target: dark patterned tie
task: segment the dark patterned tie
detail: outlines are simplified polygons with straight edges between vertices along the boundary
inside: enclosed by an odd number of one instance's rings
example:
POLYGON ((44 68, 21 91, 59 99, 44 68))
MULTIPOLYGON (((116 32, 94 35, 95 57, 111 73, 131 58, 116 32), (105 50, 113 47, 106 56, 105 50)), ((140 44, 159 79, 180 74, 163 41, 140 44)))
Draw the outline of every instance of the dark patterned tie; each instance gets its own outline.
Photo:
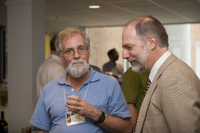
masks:
MULTIPOLYGON (((150 78, 147 83, 147 84, 144 96, 144 98, 149 88, 151 83, 150 78)), ((138 117, 137 118, 133 129, 133 133, 135 133, 135 131, 137 123, 138 117)), ((139 112, 138 115, 139 117, 139 112)))
POLYGON ((149 88, 151 83, 150 78, 147 83, 147 85, 145 94, 145 96, 149 88))

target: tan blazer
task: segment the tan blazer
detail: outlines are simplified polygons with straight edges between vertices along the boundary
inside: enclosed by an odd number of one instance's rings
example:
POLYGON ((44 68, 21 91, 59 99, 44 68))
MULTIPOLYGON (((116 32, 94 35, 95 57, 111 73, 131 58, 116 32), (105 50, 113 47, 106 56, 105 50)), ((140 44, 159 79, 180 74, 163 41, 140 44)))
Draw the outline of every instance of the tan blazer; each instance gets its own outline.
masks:
POLYGON ((200 80, 189 66, 179 59, 172 54, 163 64, 158 71, 145 97, 140 110, 136 129, 136 133, 200 133, 200 80))

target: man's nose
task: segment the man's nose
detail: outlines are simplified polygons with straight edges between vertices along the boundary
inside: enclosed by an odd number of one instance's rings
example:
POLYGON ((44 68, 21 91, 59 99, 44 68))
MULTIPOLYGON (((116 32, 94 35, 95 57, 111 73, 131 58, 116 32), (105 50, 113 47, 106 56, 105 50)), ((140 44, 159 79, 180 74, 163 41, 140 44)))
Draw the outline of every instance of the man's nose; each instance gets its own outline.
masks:
POLYGON ((127 50, 123 49, 122 54, 122 58, 125 59, 129 58, 129 54, 127 50))
POLYGON ((80 55, 77 49, 75 49, 74 52, 74 56, 75 58, 79 58, 80 56, 80 55))

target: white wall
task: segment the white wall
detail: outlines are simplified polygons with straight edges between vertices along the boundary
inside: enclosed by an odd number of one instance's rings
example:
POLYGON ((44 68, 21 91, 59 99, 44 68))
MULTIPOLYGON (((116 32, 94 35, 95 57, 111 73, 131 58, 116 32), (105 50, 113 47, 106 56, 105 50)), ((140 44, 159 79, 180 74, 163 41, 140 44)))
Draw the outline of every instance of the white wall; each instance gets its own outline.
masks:
POLYGON ((189 65, 191 65, 190 48, 191 44, 190 43, 190 24, 183 24, 179 25, 165 25, 165 27, 169 37, 169 51, 173 53, 179 58, 185 62, 189 65))

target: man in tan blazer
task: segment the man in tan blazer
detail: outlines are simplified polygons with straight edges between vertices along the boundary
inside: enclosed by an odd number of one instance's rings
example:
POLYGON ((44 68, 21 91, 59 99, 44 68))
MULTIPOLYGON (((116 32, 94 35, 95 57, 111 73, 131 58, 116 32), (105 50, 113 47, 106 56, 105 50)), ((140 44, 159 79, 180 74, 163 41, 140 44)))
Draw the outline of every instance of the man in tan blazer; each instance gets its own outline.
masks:
POLYGON ((138 72, 150 72, 149 78, 151 82, 150 86, 146 94, 139 112, 136 129, 135 133, 200 133, 200 80, 191 68, 186 64, 168 51, 168 36, 162 24, 155 18, 151 16, 144 16, 135 19, 127 24, 123 32, 122 36, 123 58, 128 60, 131 63, 133 71, 138 72))

